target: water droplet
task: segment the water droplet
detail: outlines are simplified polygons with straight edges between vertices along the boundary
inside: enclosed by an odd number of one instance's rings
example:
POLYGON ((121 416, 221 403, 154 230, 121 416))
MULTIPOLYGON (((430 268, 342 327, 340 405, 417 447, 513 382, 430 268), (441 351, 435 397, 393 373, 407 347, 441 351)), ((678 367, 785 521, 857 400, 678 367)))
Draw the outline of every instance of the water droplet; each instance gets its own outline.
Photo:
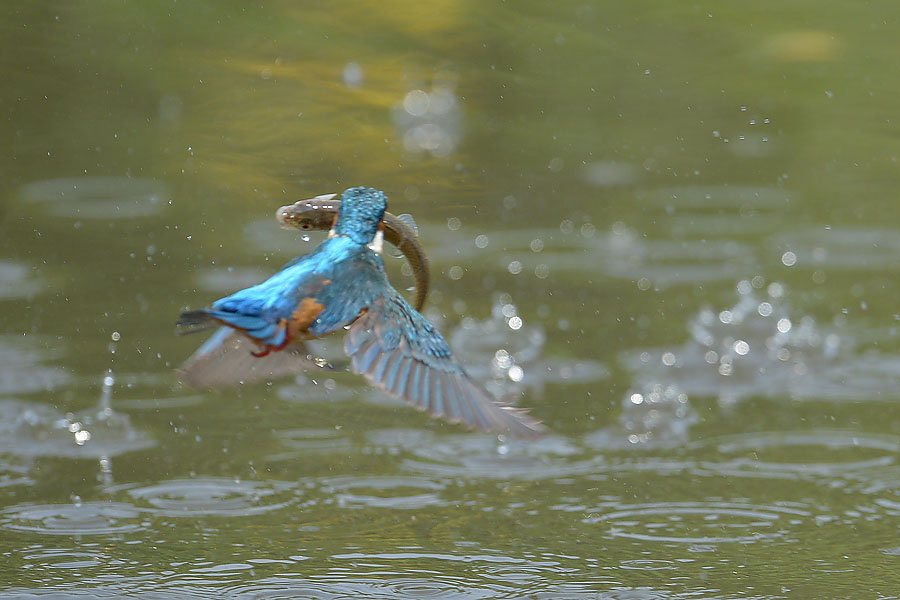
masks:
POLYGON ((422 116, 428 112, 430 101, 429 94, 421 89, 416 89, 407 93, 403 101, 403 106, 407 113, 414 116, 422 116))
POLYGON ((352 88, 359 87, 363 81, 363 69, 357 62, 348 62, 345 66, 343 72, 343 81, 346 86, 352 88))

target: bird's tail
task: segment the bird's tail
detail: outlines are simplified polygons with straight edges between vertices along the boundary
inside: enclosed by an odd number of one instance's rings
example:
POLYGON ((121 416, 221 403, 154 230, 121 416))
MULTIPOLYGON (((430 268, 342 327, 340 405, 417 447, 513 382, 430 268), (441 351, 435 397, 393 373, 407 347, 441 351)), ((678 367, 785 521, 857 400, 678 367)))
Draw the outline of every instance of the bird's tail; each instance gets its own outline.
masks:
POLYGON ((220 389, 261 380, 269 380, 318 368, 332 368, 325 360, 316 357, 301 343, 292 344, 282 352, 274 352, 260 358, 254 353, 258 348, 255 343, 240 332, 228 326, 221 326, 212 336, 191 355, 177 371, 179 378, 190 387, 197 389, 220 389))
POLYGON ((289 341, 286 327, 258 315, 222 310, 208 310, 203 309, 181 313, 176 325, 187 328, 179 333, 183 334, 194 333, 214 328, 218 325, 226 325, 234 329, 239 330, 258 343, 271 349, 278 350, 282 349, 289 341))
POLYGON ((215 328, 218 324, 215 318, 207 310, 195 310, 181 313, 179 319, 176 323, 176 326, 184 328, 177 331, 178 335, 183 335, 202 332, 215 328))

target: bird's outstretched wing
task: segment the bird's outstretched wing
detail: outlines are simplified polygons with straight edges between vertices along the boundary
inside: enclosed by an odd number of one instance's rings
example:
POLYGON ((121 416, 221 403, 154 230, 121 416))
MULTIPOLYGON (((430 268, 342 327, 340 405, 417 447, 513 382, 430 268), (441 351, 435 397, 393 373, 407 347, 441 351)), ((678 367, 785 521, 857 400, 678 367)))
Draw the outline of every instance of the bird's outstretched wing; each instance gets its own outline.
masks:
POLYGON ((177 369, 177 374, 182 381, 194 389, 209 389, 216 390, 257 381, 273 379, 288 375, 301 373, 324 365, 323 361, 317 361, 301 342, 293 343, 280 352, 275 352, 259 357, 253 354, 259 346, 241 332, 228 326, 222 326, 177 369))
POLYGON ((344 346, 354 372, 364 375, 368 382, 420 409, 453 422, 460 422, 480 430, 511 434, 520 437, 534 437, 545 429, 522 410, 498 403, 470 378, 451 355, 450 348, 437 330, 392 289, 388 287, 388 292, 373 301, 362 316, 350 327, 344 346))

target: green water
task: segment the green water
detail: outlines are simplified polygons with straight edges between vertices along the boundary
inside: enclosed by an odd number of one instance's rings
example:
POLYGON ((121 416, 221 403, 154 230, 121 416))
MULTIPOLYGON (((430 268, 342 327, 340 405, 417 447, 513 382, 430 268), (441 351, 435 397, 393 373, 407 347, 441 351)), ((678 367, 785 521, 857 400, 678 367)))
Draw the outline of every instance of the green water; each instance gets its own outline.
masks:
MULTIPOLYGON (((897 279, 900 257, 897 45, 900 7, 888 2, 822 5, 810 2, 713 5, 506 2, 272 3, 28 2, 3 7, 0 182, 0 597, 284 598, 896 598, 900 592, 900 444, 897 279), (272 214, 281 204, 358 185, 386 190, 392 213, 413 213, 434 274, 426 315, 442 329, 474 377, 532 410, 552 432, 536 442, 505 441, 440 423, 375 392, 342 367, 339 338, 316 347, 339 368, 216 394, 185 389, 172 372, 201 341, 174 335, 176 315, 263 279, 313 243, 278 228, 272 214)), ((389 259, 392 280, 403 290, 413 283, 399 260, 389 259)))

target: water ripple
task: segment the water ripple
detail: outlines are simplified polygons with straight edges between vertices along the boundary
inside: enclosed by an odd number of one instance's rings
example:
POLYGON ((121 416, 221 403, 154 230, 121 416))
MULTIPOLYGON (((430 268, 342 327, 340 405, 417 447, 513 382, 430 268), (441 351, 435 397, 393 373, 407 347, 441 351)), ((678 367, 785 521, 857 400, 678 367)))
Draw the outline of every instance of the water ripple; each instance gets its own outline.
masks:
POLYGON ((781 235, 766 243, 766 247, 775 248, 780 252, 787 250, 795 253, 798 267, 852 270, 895 269, 900 263, 900 231, 895 230, 853 227, 791 229, 790 233, 781 235))
POLYGON ((679 570, 679 565, 675 561, 658 559, 636 559, 634 560, 624 560, 619 563, 620 568, 628 570, 652 571, 671 570, 679 570))
POLYGON ((679 210, 690 210, 716 212, 729 208, 733 210, 736 217, 742 209, 745 214, 749 211, 769 211, 777 213, 790 203, 793 196, 791 192, 781 187, 760 187, 735 185, 713 186, 698 186, 664 187, 638 191, 637 195, 642 201, 664 207, 672 206, 679 210))
POLYGON ((166 204, 168 192, 164 184, 156 180, 124 177, 85 177, 53 179, 26 184, 21 189, 22 198, 30 202, 42 205, 47 214, 59 217, 97 219, 128 219, 156 215, 166 204))
POLYGON ((737 283, 738 303, 717 312, 709 308, 702 309, 686 325, 691 338, 679 348, 637 350, 623 354, 623 361, 634 373, 637 380, 644 384, 676 385, 690 395, 713 396, 726 404, 751 396, 782 397, 787 394, 794 398, 845 400, 896 398, 895 377, 900 359, 873 351, 858 355, 853 354, 854 335, 837 326, 831 327, 820 325, 812 317, 789 310, 784 301, 785 287, 777 282, 769 284, 763 296, 754 290, 765 285, 756 276, 752 282, 745 280, 737 283))
POLYGON ((134 487, 130 484, 109 488, 109 492, 126 491, 128 495, 153 507, 148 511, 154 514, 176 517, 195 517, 199 515, 215 515, 235 517, 248 516, 270 512, 290 505, 298 500, 294 491, 296 484, 287 482, 269 481, 264 482, 235 480, 222 478, 198 478, 163 481, 157 484, 140 487, 134 487))
POLYGON ((289 451, 267 455, 267 461, 295 460, 302 459, 309 454, 325 454, 338 453, 344 455, 349 454, 353 446, 348 438, 342 437, 340 432, 333 429, 297 429, 293 430, 276 431, 276 437, 281 440, 282 444, 291 449, 289 451))
MULTIPOLYGON (((521 585, 515 585, 499 581, 484 581, 480 578, 451 576, 435 573, 427 577, 397 576, 395 568, 385 573, 377 573, 370 576, 355 574, 333 574, 307 579, 284 577, 271 577, 253 583, 229 587, 225 592, 227 596, 239 599, 314 598, 321 600, 343 600, 349 598, 365 598, 374 600, 413 599, 425 598, 439 600, 445 599, 478 600, 501 597, 520 597, 523 592, 521 585)), ((580 598, 596 598, 596 592, 584 590, 576 594, 577 585, 572 585, 547 583, 540 587, 559 590, 567 588, 572 592, 564 597, 576 600, 580 598)))
POLYGON ((42 364, 49 359, 57 358, 60 353, 58 349, 59 341, 47 337, 0 335, 0 394, 22 394, 54 390, 70 382, 72 377, 59 367, 42 364))
POLYGON ((288 402, 297 403, 343 402, 354 399, 358 396, 358 390, 352 387, 343 385, 339 386, 335 384, 334 380, 330 379, 326 370, 311 377, 304 375, 299 375, 294 378, 295 382, 277 386, 276 391, 279 398, 288 402))
POLYGON ((504 252, 490 253, 474 244, 461 244, 459 232, 448 232, 440 228, 428 229, 427 234, 429 259, 439 265, 484 262, 494 268, 498 267, 517 275, 545 279, 555 272, 584 274, 600 272, 608 276, 632 281, 643 279, 658 289, 680 284, 694 284, 707 281, 726 281, 734 278, 734 273, 754 269, 758 263, 753 246, 733 239, 710 239, 707 232, 703 239, 649 239, 619 223, 615 223, 610 231, 598 231, 591 223, 584 223, 577 233, 572 222, 564 221, 560 228, 510 230, 490 233, 489 244, 501 248, 504 252))
POLYGON ((571 475, 597 472, 604 463, 602 458, 579 460, 574 458, 584 452, 563 436, 546 435, 538 440, 529 442, 511 441, 499 443, 495 436, 471 434, 437 436, 429 432, 391 429, 375 431, 369 434, 369 441, 394 452, 413 455, 403 460, 404 469, 430 476, 447 477, 457 476, 480 477, 491 479, 521 479, 532 480, 547 479, 571 475))
POLYGON ((645 541, 656 541, 697 544, 734 543, 749 543, 766 539, 780 538, 786 535, 785 526, 801 524, 812 515, 809 511, 781 506, 728 502, 666 502, 662 503, 643 503, 617 506, 615 510, 586 517, 583 522, 587 524, 602 524, 608 526, 608 536, 635 539, 645 541))
POLYGON ((152 447, 156 441, 132 426, 128 415, 107 409, 90 409, 74 413, 63 414, 51 407, 41 403, 10 400, 0 400, 0 450, 22 456, 59 456, 69 458, 89 458, 110 457, 133 451, 152 447))
POLYGON ((519 393, 524 386, 542 389, 547 383, 589 383, 604 379, 609 376, 609 369, 603 364, 588 359, 562 360, 545 357, 543 353, 546 335, 541 325, 522 318, 510 294, 497 294, 491 308, 491 318, 481 321, 466 317, 450 334, 450 343, 455 352, 465 360, 467 372, 480 381, 489 380, 486 387, 497 396, 502 397, 519 393))
POLYGON ((446 487, 446 483, 429 478, 409 476, 405 477, 395 476, 367 476, 363 477, 345 477, 322 480, 322 491, 333 494, 339 507, 357 508, 364 507, 402 509, 419 509, 428 506, 444 506, 449 503, 442 499, 438 493, 446 487))
POLYGON ((165 409, 180 408, 199 405, 204 401, 205 396, 198 394, 180 395, 168 397, 162 397, 158 396, 145 398, 116 399, 115 404, 116 408, 143 411, 157 411, 161 409, 165 409))
POLYGON ((43 548, 25 549, 21 556, 27 562, 39 564, 42 568, 63 569, 81 569, 102 566, 110 561, 110 557, 101 552, 96 550, 79 547, 78 549, 60 548, 43 548))
POLYGON ((640 391, 633 390, 626 394, 619 420, 620 435, 616 436, 603 432, 587 436, 584 440, 593 447, 602 448, 612 439, 627 440, 628 444, 645 444, 675 446, 685 443, 689 438, 689 428, 700 420, 697 414, 690 405, 687 394, 672 385, 653 384, 640 389, 640 391))
POLYGON ((75 504, 55 504, 14 506, 6 509, 0 513, 0 526, 12 530, 54 535, 104 535, 137 531, 145 528, 141 510, 130 504, 121 502, 87 502, 75 504))
POLYGON ((637 190, 636 195, 641 202, 651 206, 655 205, 666 212, 666 222, 672 236, 679 238, 694 235, 710 240, 710 236, 730 237, 766 234, 778 229, 783 220, 783 209, 792 201, 792 193, 782 188, 774 188, 726 185, 722 186, 688 186, 637 190))
POLYGON ((3 488, 20 485, 32 485, 36 482, 28 475, 31 468, 31 459, 20 456, 16 456, 3 452, 4 456, 0 456, 0 488, 3 488))
POLYGON ((43 282, 34 278, 34 274, 32 269, 18 262, 4 259, 0 259, 0 299, 30 298, 45 290, 46 286, 43 282))
MULTIPOLYGON (((403 576, 391 572, 368 575, 338 574, 317 575, 307 578, 291 574, 260 578, 244 583, 222 582, 221 586, 210 580, 210 572, 191 576, 169 577, 162 584, 148 577, 124 578, 113 584, 92 585, 79 582, 78 587, 30 588, 15 587, 0 591, 0 599, 27 600, 74 598, 89 600, 127 597, 149 600, 219 600, 223 598, 238 600, 275 600, 300 598, 323 600, 346 600, 353 597, 380 600, 432 598, 438 600, 449 598, 465 600, 486 600, 490 598, 532 598, 536 600, 564 599, 569 600, 671 600, 713 596, 695 588, 685 594, 644 587, 625 586, 613 578, 584 575, 573 581, 542 578, 532 581, 506 581, 495 578, 488 580, 479 574, 459 576, 436 573, 425 577, 403 576)), ((237 570, 230 575, 237 576, 241 571, 237 570)))
POLYGON ((758 432, 721 437, 714 440, 720 453, 731 453, 751 449, 768 449, 772 447, 781 447, 790 455, 797 458, 796 446, 812 446, 815 450, 804 454, 804 458, 821 457, 823 450, 827 450, 839 457, 847 448, 864 448, 882 451, 892 455, 900 452, 900 438, 894 436, 842 430, 815 430, 805 431, 758 432))
MULTIPOLYGON (((896 458, 900 448, 900 437, 855 431, 818 429, 759 432, 714 437, 686 444, 669 445, 665 444, 635 445, 625 442, 622 433, 610 427, 584 435, 585 445, 605 451, 608 455, 606 462, 596 464, 594 474, 608 473, 622 478, 628 473, 652 472, 662 475, 675 475, 687 472, 700 477, 755 479, 766 479, 795 482, 801 481, 831 488, 839 488, 869 496, 886 493, 894 494, 900 490, 900 467, 896 458), (673 456, 653 456, 653 450, 678 447, 678 453, 673 456), (608 453, 628 449, 619 460, 608 453), (634 450, 643 450, 636 456, 634 450)), ((584 507, 576 503, 559 503, 554 508, 566 511, 581 511, 584 507)))
POLYGON ((719 437, 692 444, 692 448, 704 450, 704 454, 718 456, 716 461, 701 460, 692 469, 695 473, 718 476, 794 480, 801 478, 832 487, 847 487, 851 484, 863 494, 872 494, 897 489, 897 455, 900 450, 900 437, 861 432, 837 430, 813 430, 809 431, 792 431, 760 432, 719 437))

